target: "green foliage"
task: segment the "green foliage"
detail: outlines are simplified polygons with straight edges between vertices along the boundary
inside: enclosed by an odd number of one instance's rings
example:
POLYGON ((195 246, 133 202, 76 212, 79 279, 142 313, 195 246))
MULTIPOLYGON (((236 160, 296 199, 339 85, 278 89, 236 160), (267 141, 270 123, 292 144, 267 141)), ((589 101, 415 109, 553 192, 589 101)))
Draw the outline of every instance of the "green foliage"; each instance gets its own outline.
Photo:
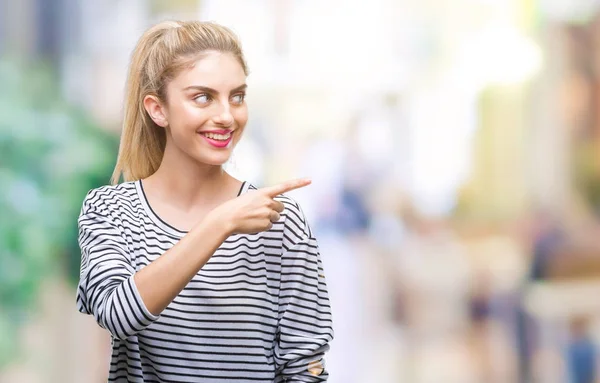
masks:
POLYGON ((89 189, 107 183, 116 157, 118 138, 100 129, 81 111, 65 103, 62 99, 52 69, 41 64, 32 65, 17 61, 0 60, 0 176, 0 367, 16 354, 18 328, 27 317, 34 304, 44 277, 66 269, 72 282, 77 281, 80 257, 77 241, 77 219, 84 196, 89 189))

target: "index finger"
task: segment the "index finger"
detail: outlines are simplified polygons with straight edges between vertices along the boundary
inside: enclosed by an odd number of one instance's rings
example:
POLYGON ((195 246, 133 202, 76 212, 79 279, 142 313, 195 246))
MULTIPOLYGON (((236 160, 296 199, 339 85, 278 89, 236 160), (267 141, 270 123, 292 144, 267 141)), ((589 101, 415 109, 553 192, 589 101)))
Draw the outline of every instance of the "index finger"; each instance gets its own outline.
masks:
POLYGON ((269 195, 267 196, 273 197, 308 185, 313 181, 307 178, 302 178, 304 179, 299 179, 287 181, 273 186, 262 188, 259 190, 269 195))

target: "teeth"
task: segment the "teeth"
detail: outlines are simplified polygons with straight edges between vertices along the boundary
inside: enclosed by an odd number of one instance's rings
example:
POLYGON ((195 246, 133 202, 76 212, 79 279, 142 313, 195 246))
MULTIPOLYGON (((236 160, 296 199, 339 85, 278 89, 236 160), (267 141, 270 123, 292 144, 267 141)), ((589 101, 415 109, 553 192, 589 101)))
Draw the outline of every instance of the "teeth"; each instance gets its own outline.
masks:
POLYGON ((224 135, 220 134, 210 133, 204 133, 205 136, 211 139, 220 140, 224 141, 230 138, 231 134, 229 133, 224 135))

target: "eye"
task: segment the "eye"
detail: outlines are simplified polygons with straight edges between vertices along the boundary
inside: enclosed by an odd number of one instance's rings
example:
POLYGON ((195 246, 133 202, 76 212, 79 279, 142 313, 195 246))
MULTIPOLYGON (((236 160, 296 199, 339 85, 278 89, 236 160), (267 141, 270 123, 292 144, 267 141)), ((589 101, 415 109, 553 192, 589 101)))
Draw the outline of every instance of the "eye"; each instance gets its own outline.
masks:
POLYGON ((194 101, 195 101, 200 104, 206 104, 210 102, 211 101, 211 97, 210 95, 206 93, 201 93, 203 94, 200 94, 195 97, 194 96, 194 101))
POLYGON ((244 102, 245 98, 245 94, 241 93, 239 94, 237 94, 232 97, 232 103, 236 105, 240 105, 244 102))

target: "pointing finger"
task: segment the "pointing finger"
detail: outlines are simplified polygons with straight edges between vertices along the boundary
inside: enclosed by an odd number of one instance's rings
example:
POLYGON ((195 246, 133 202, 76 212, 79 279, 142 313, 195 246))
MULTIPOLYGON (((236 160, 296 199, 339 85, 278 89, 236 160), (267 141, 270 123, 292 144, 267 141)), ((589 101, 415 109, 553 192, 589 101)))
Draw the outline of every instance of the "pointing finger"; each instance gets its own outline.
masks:
POLYGON ((304 187, 308 185, 312 182, 310 179, 305 178, 303 179, 298 179, 289 181, 276 185, 259 189, 263 192, 270 197, 274 197, 281 194, 300 188, 304 187))

